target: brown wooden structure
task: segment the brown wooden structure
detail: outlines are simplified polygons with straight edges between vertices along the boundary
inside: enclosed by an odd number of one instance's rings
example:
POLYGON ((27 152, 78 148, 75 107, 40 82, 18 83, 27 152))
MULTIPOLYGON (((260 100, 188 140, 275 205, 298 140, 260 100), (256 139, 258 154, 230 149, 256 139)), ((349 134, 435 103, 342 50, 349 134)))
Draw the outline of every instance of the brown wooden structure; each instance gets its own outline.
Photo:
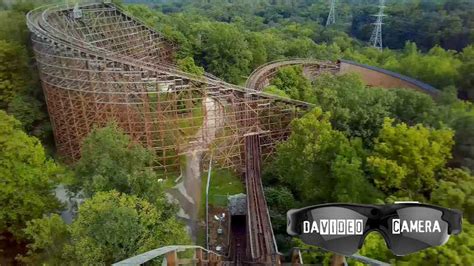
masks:
MULTIPOLYGON (((174 45, 144 23, 128 15, 118 6, 108 3, 91 2, 73 6, 59 5, 41 7, 27 14, 27 23, 32 35, 33 46, 59 155, 68 161, 76 160, 80 157, 81 143, 94 127, 101 127, 113 121, 135 141, 139 142, 156 153, 156 169, 165 175, 176 176, 181 169, 183 155, 198 151, 202 153, 205 160, 212 155, 215 166, 223 168, 230 167, 246 174, 247 202, 247 262, 266 264, 280 264, 280 258, 273 233, 260 175, 262 161, 272 154, 277 143, 285 139, 290 131, 290 122, 311 108, 311 104, 279 97, 261 92, 262 85, 276 73, 276 67, 266 66, 258 69, 262 75, 250 89, 226 83, 209 74, 198 76, 183 72, 174 66, 174 45)), ((139 264, 164 254, 168 265, 177 265, 185 261, 202 265, 223 265, 222 258, 216 254, 198 247, 181 247, 174 246, 159 248, 129 259, 134 263, 139 264), (182 249, 196 248, 193 258, 179 259, 177 253, 182 249)), ((335 72, 339 66, 328 62, 289 62, 289 64, 304 64, 308 75, 318 75, 324 71, 335 72)), ((301 261, 301 256, 294 255, 292 260, 296 265, 301 261)))
POLYGON ((197 76, 182 72, 173 66, 173 44, 167 41, 158 33, 112 4, 90 3, 74 7, 48 6, 34 10, 28 14, 28 25, 33 34, 34 49, 55 138, 58 154, 71 162, 79 158, 81 142, 93 128, 114 121, 131 137, 157 153, 156 167, 166 175, 178 173, 182 155, 198 144, 208 157, 212 150, 214 161, 221 167, 233 167, 239 170, 244 168, 244 136, 257 133, 261 141, 262 154, 264 158, 272 152, 276 143, 288 134, 290 121, 307 108, 309 104, 277 97, 223 82, 210 75, 197 76), (255 118, 252 123, 245 123, 245 113, 249 108, 255 118), (210 138, 209 131, 213 134, 212 141, 202 141, 210 138), (210 100, 214 103, 209 106, 204 103, 210 100))

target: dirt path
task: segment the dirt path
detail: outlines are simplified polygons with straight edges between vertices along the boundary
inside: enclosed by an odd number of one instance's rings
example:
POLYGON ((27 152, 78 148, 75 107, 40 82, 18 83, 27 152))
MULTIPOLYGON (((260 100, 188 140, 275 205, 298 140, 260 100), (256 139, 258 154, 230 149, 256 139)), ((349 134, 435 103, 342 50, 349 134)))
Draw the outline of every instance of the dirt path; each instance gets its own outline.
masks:
POLYGON ((198 223, 199 219, 198 215, 201 204, 201 161, 204 151, 215 138, 218 129, 222 127, 223 122, 223 109, 218 102, 209 97, 204 99, 203 103, 206 112, 204 118, 203 125, 196 134, 196 139, 189 147, 186 152, 186 167, 184 170, 182 180, 169 193, 172 200, 179 202, 180 210, 178 214, 182 219, 186 221, 188 228, 193 240, 196 241, 199 224, 198 223))

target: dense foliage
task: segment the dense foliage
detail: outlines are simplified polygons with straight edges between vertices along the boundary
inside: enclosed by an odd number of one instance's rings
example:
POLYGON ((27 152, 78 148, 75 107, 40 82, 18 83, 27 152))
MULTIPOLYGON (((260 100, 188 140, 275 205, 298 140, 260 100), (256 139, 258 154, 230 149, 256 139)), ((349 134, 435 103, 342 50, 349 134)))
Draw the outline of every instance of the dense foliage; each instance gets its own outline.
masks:
POLYGON ((60 204, 54 195, 54 190, 56 186, 61 180, 63 169, 53 161, 47 158, 43 147, 37 138, 29 136, 22 131, 20 122, 0 109, 0 174, 1 178, 0 195, 0 233, 11 233, 16 239, 21 240, 24 236, 22 230, 25 226, 26 222, 35 218, 40 218, 45 214, 56 211, 60 208, 60 204))
POLYGON ((316 108, 302 118, 293 122, 292 126, 293 130, 290 138, 279 146, 278 155, 274 163, 274 170, 281 183, 289 186, 304 203, 309 204, 316 202, 370 202, 375 195, 371 193, 371 184, 367 182, 361 168, 364 156, 361 143, 357 140, 351 141, 341 132, 333 129, 329 121, 329 115, 316 108))
POLYGON ((30 221, 25 231, 32 242, 29 253, 21 260, 34 264, 44 261, 54 264, 64 260, 74 264, 88 265, 95 264, 110 264, 161 246, 173 244, 189 244, 189 238, 181 223, 173 216, 163 214, 165 210, 135 196, 124 194, 114 191, 109 192, 100 192, 80 206, 78 218, 71 225, 67 225, 56 215, 30 221))
MULTIPOLYGON (((395 193, 396 197, 406 197, 414 199, 418 199, 417 194, 429 193, 436 185, 437 181, 435 177, 436 173, 445 166, 446 162, 451 156, 451 150, 453 134, 450 130, 435 130, 424 127, 420 124, 410 127, 403 123, 393 126, 393 121, 387 118, 384 123, 383 127, 375 141, 372 155, 367 158, 367 163, 376 185, 382 191, 389 194, 395 193)), ((424 201, 424 197, 419 199, 424 201)))
POLYGON ((383 33, 386 46, 399 51, 385 49, 383 54, 374 49, 365 47, 373 28, 373 15, 377 12, 376 2, 350 0, 338 1, 338 16, 336 25, 324 27, 328 12, 328 3, 324 0, 274 1, 260 0, 223 1, 219 0, 201 1, 187 0, 185 1, 158 1, 154 6, 161 12, 155 12, 144 6, 131 6, 127 9, 134 14, 143 17, 181 47, 179 57, 191 56, 209 72, 219 75, 228 81, 240 83, 256 67, 264 62, 286 57, 309 57, 332 60, 344 58, 382 67, 417 78, 441 89, 450 85, 457 85, 464 96, 473 99, 472 84, 474 23, 474 2, 467 0, 454 0, 422 1, 412 0, 387 2, 385 23, 383 33), (226 34, 228 38, 216 39, 226 34))
POLYGON ((81 189, 85 196, 89 197, 97 192, 102 191, 116 190, 125 193, 136 194, 154 201, 155 197, 159 197, 160 190, 156 175, 151 169, 151 164, 154 157, 153 153, 137 143, 132 143, 129 136, 124 134, 115 124, 111 124, 103 128, 97 128, 93 130, 83 142, 80 160, 75 164, 76 180, 76 186, 81 189))
MULTIPOLYGON (((428 96, 415 91, 366 88, 357 77, 350 75, 333 76, 325 75, 311 83, 308 100, 320 106, 292 123, 292 132, 288 140, 278 146, 276 159, 266 168, 265 180, 268 186, 278 188, 285 187, 290 190, 287 199, 294 197, 294 205, 299 206, 326 202, 389 203, 398 200, 415 200, 463 210, 467 228, 472 228, 474 177, 469 169, 472 158, 468 153, 473 133, 467 131, 473 124, 463 122, 474 117, 471 104, 457 100, 451 92, 446 92, 435 101, 428 96)), ((382 239, 371 236, 366 239, 362 254, 384 261, 418 263, 426 256, 439 255, 433 262, 454 261, 459 264, 473 264, 472 241, 466 239, 474 237, 472 230, 467 229, 459 237, 455 236, 445 245, 398 259, 388 252, 382 239)), ((315 262, 322 260, 321 254, 316 253, 306 258, 315 262)), ((304 78, 300 73, 296 77, 288 76, 287 83, 304 78)), ((271 87, 274 92, 285 88, 278 83, 271 87)), ((277 211, 281 206, 270 201, 270 207, 277 211)), ((285 233, 284 227, 275 226, 276 233, 285 233)), ((278 237, 284 247, 290 239, 278 237)), ((293 240, 304 249, 308 246, 293 240)), ((278 225, 280 220, 276 215, 273 219, 278 225)), ((280 73, 289 73, 285 68, 280 73)))
POLYGON ((37 4, 41 4, 44 1, 16 1, 5 10, 5 6, 0 4, 0 37, 0 108, 6 111, 20 121, 24 130, 33 135, 38 137, 43 143, 49 145, 52 143, 50 126, 47 118, 45 105, 43 101, 43 96, 41 92, 37 72, 32 62, 32 52, 28 29, 26 28, 25 14, 37 4))
POLYGON ((75 176, 68 187, 87 199, 79 208, 77 217, 70 226, 54 215, 40 219, 32 220, 24 231, 30 241, 28 254, 20 259, 25 262, 33 264, 44 261, 54 264, 63 259, 81 264, 105 263, 109 264, 163 245, 190 243, 183 225, 175 219, 176 208, 166 200, 161 183, 156 173, 150 168, 154 155, 142 146, 131 142, 130 137, 125 134, 113 123, 105 127, 94 129, 84 141, 81 158, 76 164, 74 170, 75 176))

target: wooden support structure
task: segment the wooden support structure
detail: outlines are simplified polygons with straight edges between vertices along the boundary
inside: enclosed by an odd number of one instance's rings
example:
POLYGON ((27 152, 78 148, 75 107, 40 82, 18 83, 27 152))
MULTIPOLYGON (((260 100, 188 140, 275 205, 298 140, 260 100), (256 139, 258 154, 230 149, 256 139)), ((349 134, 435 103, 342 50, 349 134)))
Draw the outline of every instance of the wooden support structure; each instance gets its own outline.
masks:
POLYGON ((333 254, 332 258, 331 259, 331 266, 342 266, 346 265, 345 257, 342 255, 337 254, 333 254))
POLYGON ((174 266, 178 265, 178 258, 176 250, 172 250, 174 251, 171 251, 166 254, 166 258, 167 266, 174 266))
POLYGON ((244 165, 244 135, 259 134, 262 141, 262 155, 265 159, 273 153, 276 143, 286 138, 290 131, 289 125, 292 119, 303 114, 312 104, 286 99, 226 83, 209 74, 198 76, 182 72, 174 66, 175 45, 137 19, 128 15, 116 5, 103 3, 78 4, 82 16, 71 16, 73 10, 65 6, 48 6, 34 10, 27 15, 28 26, 32 33, 33 46, 56 142, 58 154, 67 161, 73 162, 79 158, 82 141, 94 127, 101 127, 113 121, 135 141, 154 151, 157 159, 153 166, 165 175, 176 176, 180 170, 180 157, 189 150, 193 142, 202 143, 210 138, 205 132, 213 132, 212 140, 200 147, 206 160, 212 152, 216 168, 233 168, 239 171, 244 165), (246 106, 253 106, 254 124, 245 123, 242 113, 246 106), (213 105, 205 104, 211 100, 213 105))
MULTIPOLYGON (((250 224, 255 226, 250 233, 255 241, 257 258, 252 255, 251 261, 270 262, 279 262, 277 251, 260 178, 261 159, 267 159, 274 151, 277 143, 289 136, 291 120, 305 113, 312 105, 307 103, 288 99, 233 85, 222 81, 209 74, 198 76, 182 72, 174 66, 173 44, 165 40, 162 35, 126 13, 117 6, 109 3, 78 4, 74 10, 66 6, 48 6, 34 10, 27 15, 27 24, 32 33, 33 46, 58 151, 61 157, 72 162, 80 158, 82 141, 94 127, 101 127, 113 122, 134 140, 156 153, 156 160, 152 165, 164 175, 176 177, 181 169, 181 155, 191 152, 199 152, 205 161, 212 154, 215 168, 233 168, 239 172, 249 162, 247 140, 252 138, 252 150, 259 152, 252 155, 253 180, 251 194, 255 204, 252 214, 260 217, 250 224), (71 12, 80 12, 81 16, 73 16, 71 12)), ((166 256, 168 265, 178 265, 177 250, 172 250, 166 256)), ((214 253, 208 253, 207 265, 218 265, 222 258, 214 253)), ((204 264, 202 253, 198 252, 196 262, 204 264)))
POLYGON ((195 251, 197 263, 198 266, 204 266, 203 254, 202 249, 198 248, 196 249, 195 250, 195 251))

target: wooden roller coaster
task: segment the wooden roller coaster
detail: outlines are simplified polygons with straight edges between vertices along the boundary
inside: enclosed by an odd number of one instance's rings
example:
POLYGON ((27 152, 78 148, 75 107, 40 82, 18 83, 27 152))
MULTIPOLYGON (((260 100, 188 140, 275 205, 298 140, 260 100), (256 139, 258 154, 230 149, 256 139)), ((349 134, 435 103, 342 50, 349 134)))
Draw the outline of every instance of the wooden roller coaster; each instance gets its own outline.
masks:
POLYGON ((173 65, 173 44, 166 41, 161 35, 138 20, 128 15, 119 7, 113 4, 92 2, 70 7, 62 5, 40 7, 27 15, 28 26, 32 34, 35 53, 58 152, 65 160, 74 161, 80 156, 81 142, 94 127, 101 126, 113 121, 134 140, 155 151, 157 155, 156 169, 165 175, 176 175, 180 169, 180 157, 196 142, 203 139, 209 139, 202 148, 204 159, 212 153, 214 161, 221 167, 232 167, 238 170, 246 169, 249 204, 248 217, 252 217, 249 222, 249 261, 269 262, 277 252, 260 179, 260 160, 271 154, 277 142, 283 140, 289 133, 289 126, 292 119, 299 116, 309 108, 310 104, 278 97, 226 83, 208 74, 197 76, 182 72, 173 65), (214 122, 209 123, 209 116, 213 116, 214 122))
MULTIPOLYGON (((205 161, 212 154, 216 167, 231 168, 245 172, 248 210, 247 215, 247 262, 269 264, 278 264, 280 260, 264 195, 261 178, 261 163, 271 155, 277 143, 285 139, 290 131, 290 122, 303 114, 313 106, 309 103, 283 98, 262 92, 263 87, 281 66, 299 64, 307 67, 311 75, 339 71, 339 64, 309 60, 295 60, 262 66, 249 79, 246 88, 226 83, 210 74, 198 76, 181 71, 173 64, 175 47, 160 34, 136 18, 129 15, 118 6, 110 3, 91 2, 73 6, 61 5, 44 6, 29 12, 27 16, 27 23, 32 35, 33 46, 53 130, 58 153, 66 162, 79 159, 82 140, 95 128, 113 121, 135 141, 139 142, 156 153, 156 170, 166 176, 176 176, 180 170, 183 154, 199 148, 205 161)), ((162 249, 154 255, 180 248, 162 249)), ((148 254, 135 261, 146 261, 148 254)))

